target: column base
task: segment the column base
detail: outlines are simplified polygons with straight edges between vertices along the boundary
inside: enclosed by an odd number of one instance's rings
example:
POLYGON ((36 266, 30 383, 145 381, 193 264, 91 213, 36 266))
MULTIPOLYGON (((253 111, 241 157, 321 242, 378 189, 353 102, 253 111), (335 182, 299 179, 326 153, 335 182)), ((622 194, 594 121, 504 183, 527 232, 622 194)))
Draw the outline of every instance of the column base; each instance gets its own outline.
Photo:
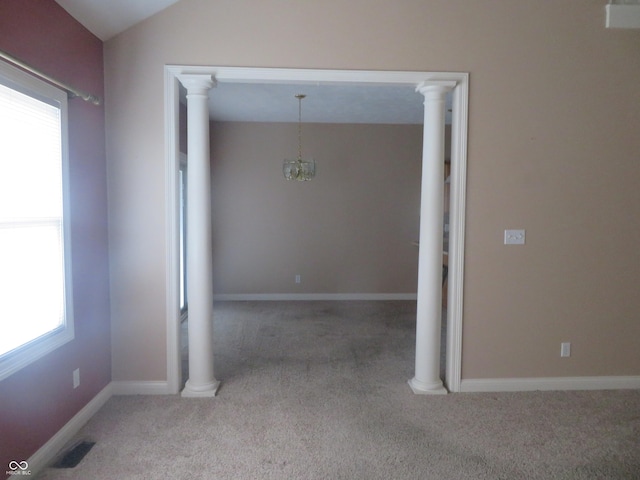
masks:
POLYGON ((208 384, 195 386, 190 383, 190 380, 187 380, 184 388, 181 393, 181 396, 187 398, 214 397, 216 396, 218 390, 220 385, 220 381, 215 381, 208 384))
POLYGON ((442 381, 432 382, 428 383, 417 380, 415 377, 408 381, 409 385, 414 394, 431 395, 444 395, 448 394, 447 389, 443 386, 442 381))

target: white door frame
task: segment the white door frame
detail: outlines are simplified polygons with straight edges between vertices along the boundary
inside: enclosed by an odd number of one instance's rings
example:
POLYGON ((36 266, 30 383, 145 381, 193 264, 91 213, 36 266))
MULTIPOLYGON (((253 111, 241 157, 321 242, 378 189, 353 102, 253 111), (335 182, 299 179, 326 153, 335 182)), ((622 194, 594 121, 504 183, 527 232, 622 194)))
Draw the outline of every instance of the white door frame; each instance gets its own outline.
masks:
POLYGON ((445 384, 450 392, 460 392, 461 375, 465 222, 469 74, 452 72, 367 71, 265 68, 198 66, 165 66, 165 119, 166 263, 167 381, 167 394, 178 394, 181 383, 179 284, 179 242, 178 213, 179 203, 178 172, 180 159, 179 142, 179 84, 178 75, 189 73, 212 75, 217 82, 278 83, 316 84, 321 83, 391 85, 403 85, 416 87, 423 82, 436 81, 454 81, 457 85, 453 88, 449 238, 449 261, 447 312, 447 338, 445 384))

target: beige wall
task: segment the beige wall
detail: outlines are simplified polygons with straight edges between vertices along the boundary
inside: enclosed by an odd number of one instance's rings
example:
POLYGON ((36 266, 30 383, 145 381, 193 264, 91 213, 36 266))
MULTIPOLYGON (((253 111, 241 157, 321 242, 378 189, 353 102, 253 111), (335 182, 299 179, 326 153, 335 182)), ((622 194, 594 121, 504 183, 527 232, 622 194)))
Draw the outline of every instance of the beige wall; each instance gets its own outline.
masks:
POLYGON ((640 245, 640 178, 639 153, 640 93, 635 79, 640 78, 640 32, 604 29, 604 0, 477 0, 335 0, 287 3, 274 0, 184 0, 105 44, 107 132, 109 171, 114 380, 156 380, 166 378, 165 343, 165 305, 163 64, 196 64, 306 68, 453 71, 470 72, 466 264, 463 337, 463 378, 606 375, 640 375, 639 322, 640 245), (503 247, 502 232, 505 228, 527 228, 527 246, 503 247), (572 341, 572 358, 559 359, 559 342, 572 341))
POLYGON ((297 157, 297 124, 228 123, 214 123, 211 131, 213 195, 214 290, 216 294, 294 293, 394 293, 415 294, 417 286, 417 248, 410 243, 418 239, 422 125, 355 125, 305 124, 303 136, 303 156, 317 159, 317 176, 312 182, 289 182, 282 176, 282 159, 297 157), (293 278, 301 274, 301 283, 296 285, 293 278))

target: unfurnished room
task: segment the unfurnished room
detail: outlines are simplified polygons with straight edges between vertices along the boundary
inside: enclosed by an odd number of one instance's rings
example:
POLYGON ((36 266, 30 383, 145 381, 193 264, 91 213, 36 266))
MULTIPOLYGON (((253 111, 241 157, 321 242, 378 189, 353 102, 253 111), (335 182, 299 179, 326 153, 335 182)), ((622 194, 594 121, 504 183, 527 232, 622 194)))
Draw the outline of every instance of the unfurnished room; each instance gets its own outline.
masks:
POLYGON ((1 478, 76 479, 640 479, 640 221, 640 88, 640 1, 632 0, 395 0, 107 0, 0 0, 0 474, 1 478))

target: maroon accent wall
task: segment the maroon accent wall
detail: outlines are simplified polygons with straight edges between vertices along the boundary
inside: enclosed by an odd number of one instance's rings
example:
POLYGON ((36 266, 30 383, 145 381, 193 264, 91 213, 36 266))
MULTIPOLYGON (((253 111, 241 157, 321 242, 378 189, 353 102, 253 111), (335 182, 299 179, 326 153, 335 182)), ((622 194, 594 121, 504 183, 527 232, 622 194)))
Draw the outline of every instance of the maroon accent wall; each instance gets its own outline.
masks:
MULTIPOLYGON (((104 110, 77 98, 69 100, 69 144, 73 283, 74 301, 75 339, 62 347, 0 382, 0 478, 4 478, 9 462, 27 460, 111 381, 111 358, 109 296, 106 172, 104 110), (72 371, 79 367, 81 383, 77 389, 72 388, 72 371)), ((74 19, 53 0, 0 0, 0 48, 50 75, 85 91, 103 96, 103 43, 74 19)))

